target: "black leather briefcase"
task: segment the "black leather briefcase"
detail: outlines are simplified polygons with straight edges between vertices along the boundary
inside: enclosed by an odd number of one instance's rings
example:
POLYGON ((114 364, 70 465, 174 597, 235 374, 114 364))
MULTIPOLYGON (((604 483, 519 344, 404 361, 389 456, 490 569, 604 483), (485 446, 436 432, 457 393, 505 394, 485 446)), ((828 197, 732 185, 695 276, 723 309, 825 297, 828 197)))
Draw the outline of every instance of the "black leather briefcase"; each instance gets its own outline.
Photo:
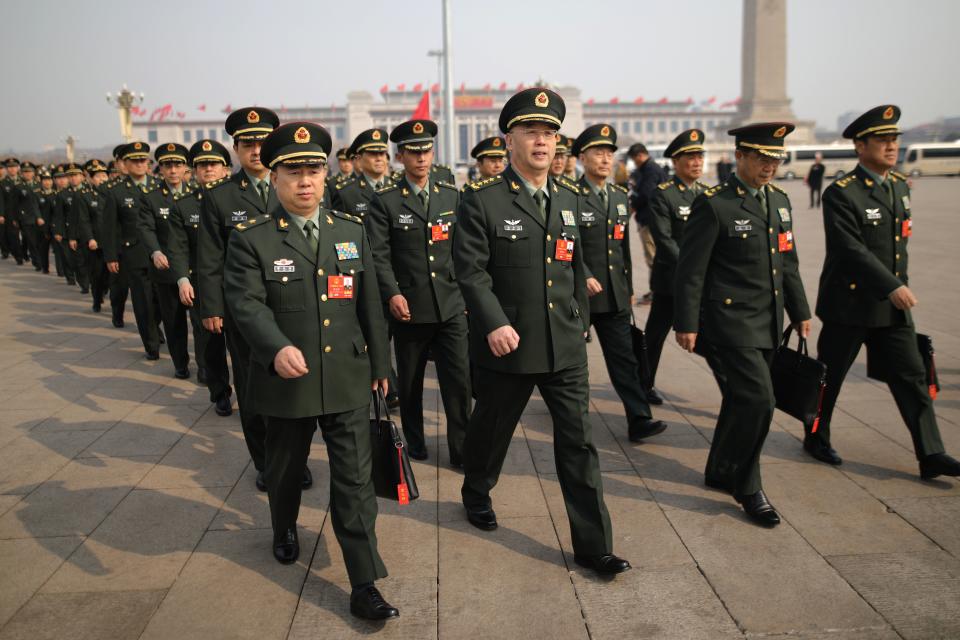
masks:
POLYGON ((826 364, 808 356, 807 340, 800 335, 798 348, 794 350, 788 346, 793 327, 788 327, 783 335, 781 344, 775 355, 772 370, 772 378, 777 408, 801 421, 809 432, 815 433, 818 429, 824 391, 826 387, 826 364))
POLYGON ((386 401, 382 389, 373 394, 374 416, 370 421, 372 446, 372 478, 377 496, 407 504, 420 496, 407 452, 399 430, 389 415, 386 401))
MULTIPOLYGON (((930 335, 916 333, 918 351, 922 359, 926 376, 926 382, 930 396, 934 401, 940 388, 935 360, 935 352, 930 335)), ((881 382, 887 382, 887 377, 885 369, 875 358, 871 358, 869 348, 867 354, 867 376, 881 382)))

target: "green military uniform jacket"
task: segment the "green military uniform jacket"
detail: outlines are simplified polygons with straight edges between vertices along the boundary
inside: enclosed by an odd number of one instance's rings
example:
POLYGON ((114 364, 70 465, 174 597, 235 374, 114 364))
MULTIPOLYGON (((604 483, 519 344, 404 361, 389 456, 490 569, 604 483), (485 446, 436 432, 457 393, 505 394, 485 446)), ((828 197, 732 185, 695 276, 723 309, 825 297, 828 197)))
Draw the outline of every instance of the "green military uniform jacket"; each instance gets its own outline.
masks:
POLYGON ((774 348, 779 342, 783 327, 783 310, 795 322, 810 319, 810 314, 799 273, 796 241, 793 237, 791 205, 785 192, 772 185, 768 186, 768 213, 762 212, 758 201, 735 176, 721 185, 707 191, 696 198, 681 244, 676 276, 674 329, 679 333, 694 333, 701 329, 705 338, 712 344, 728 347, 774 348), (790 249, 780 246, 781 239, 793 241, 790 249))
MULTIPOLYGON (((687 187, 678 177, 660 184, 650 199, 651 222, 650 229, 656 245, 656 249, 651 278, 651 290, 655 293, 670 296, 674 295, 675 276, 680 244, 695 199, 694 190, 687 187)), ((707 185, 697 181, 696 186, 700 193, 708 189, 707 185)))
POLYGON ((445 183, 431 182, 426 186, 429 190, 428 211, 424 211, 421 201, 409 186, 404 178, 399 183, 379 191, 371 202, 370 213, 365 220, 373 250, 382 301, 386 304, 394 295, 404 295, 410 310, 412 324, 443 322, 464 311, 464 301, 457 284, 452 257, 452 247, 456 229, 456 214, 459 203, 459 193, 456 187, 445 183))
POLYGON ((73 222, 71 214, 74 200, 78 195, 82 187, 75 187, 69 186, 56 193, 52 208, 51 231, 52 235, 60 235, 65 239, 69 239, 74 232, 72 222, 73 222))
POLYGON ((203 318, 224 317, 226 310, 223 293, 223 269, 229 236, 235 227, 251 218, 263 215, 277 205, 275 189, 269 188, 267 206, 241 169, 230 177, 207 185, 201 213, 198 246, 198 285, 200 292, 200 313, 203 318))
MULTIPOLYGON (((152 259, 150 260, 149 273, 151 279, 157 283, 175 284, 179 276, 173 267, 170 252, 170 246, 177 243, 173 227, 178 223, 171 218, 176 207, 175 194, 168 189, 165 184, 145 195, 140 212, 139 225, 140 236, 145 246, 148 257, 157 251, 162 252, 171 264, 170 268, 161 271, 155 267, 152 259)), ((183 184, 183 190, 189 192, 189 185, 183 184)))
POLYGON ((471 359, 480 367, 519 375, 558 371, 583 365, 587 362, 584 335, 589 326, 584 264, 578 228, 580 192, 574 183, 549 177, 545 188, 549 191, 549 209, 546 223, 542 220, 535 202, 513 169, 508 167, 503 174, 469 184, 462 193, 454 245, 455 270, 469 314, 471 359), (518 350, 499 358, 490 351, 486 337, 492 331, 509 323, 521 337, 518 350), (557 260, 557 242, 573 240, 572 260, 557 260))
MULTIPOLYGON (((609 184, 606 208, 585 176, 581 178, 577 186, 582 194, 579 218, 579 231, 582 242, 585 276, 596 278, 601 284, 603 291, 589 298, 591 313, 613 312, 631 308, 630 298, 633 294, 632 269, 628 232, 629 214, 627 191, 623 187, 609 184)), ((569 178, 561 177, 560 181, 569 183, 569 178)))
MULTIPOLYGON (((375 195, 375 191, 363 175, 339 182, 331 195, 332 208, 364 218, 370 210, 370 205, 375 195)), ((383 177, 384 189, 394 184, 393 178, 389 174, 383 177)))
POLYGON ((52 214, 56 193, 53 189, 46 191, 40 188, 35 193, 38 210, 37 214, 38 218, 43 220, 49 230, 52 219, 52 214))
POLYGON ((14 178, 7 177, 0 181, 0 185, 2 185, 3 195, 3 213, 7 224, 14 222, 18 222, 17 218, 18 212, 19 186, 22 182, 18 175, 14 178))
POLYGON ((35 193, 39 188, 39 182, 29 182, 21 181, 18 186, 19 193, 18 198, 18 208, 17 217, 21 226, 35 226, 38 213, 38 209, 35 197, 35 193))
POLYGON ((76 223, 71 225, 68 236, 68 240, 76 240, 81 246, 86 247, 91 239, 96 240, 99 248, 102 243, 102 226, 106 197, 102 191, 89 187, 84 189, 74 197, 70 217, 76 223))
POLYGON ((887 297, 894 290, 908 283, 908 239, 913 230, 909 187, 905 176, 891 171, 888 178, 892 191, 892 205, 884 188, 859 167, 831 185, 824 192, 822 202, 826 241, 826 256, 820 280, 816 312, 823 321, 862 327, 879 327, 912 324, 911 312, 896 309, 887 297))
POLYGON ((139 228, 140 212, 146 195, 158 187, 158 181, 152 176, 148 175, 144 186, 140 187, 129 177, 119 181, 109 190, 102 224, 103 240, 101 248, 106 262, 118 261, 122 254, 132 269, 146 269, 151 262, 147 251, 140 239, 139 228))
POLYGON ((237 226, 230 239, 224 275, 226 298, 234 319, 251 350, 248 392, 254 413, 285 418, 305 417, 354 410, 369 403, 371 380, 388 377, 389 361, 386 326, 382 313, 373 258, 362 223, 355 216, 320 209, 319 252, 313 253, 291 215, 278 206, 271 216, 259 216, 237 226), (277 352, 289 345, 295 345, 303 354, 310 373, 295 379, 282 379, 272 365, 277 352), (350 298, 332 298, 332 278, 353 278, 350 298))
POLYGON ((202 204, 204 197, 204 187, 200 187, 189 192, 183 192, 174 196, 175 204, 170 216, 171 230, 170 242, 168 247, 171 266, 178 280, 183 277, 188 277, 195 285, 197 280, 197 264, 200 220, 202 213, 202 204))

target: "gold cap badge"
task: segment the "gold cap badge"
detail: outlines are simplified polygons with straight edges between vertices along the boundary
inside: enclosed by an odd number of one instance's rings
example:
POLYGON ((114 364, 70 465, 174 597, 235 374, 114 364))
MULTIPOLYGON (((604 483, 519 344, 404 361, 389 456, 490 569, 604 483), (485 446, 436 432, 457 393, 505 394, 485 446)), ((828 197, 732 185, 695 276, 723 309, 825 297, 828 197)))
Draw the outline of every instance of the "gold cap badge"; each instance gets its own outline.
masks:
POLYGON ((893 106, 888 106, 885 110, 882 115, 883 120, 888 120, 892 118, 894 114, 894 110, 893 106))
POLYGON ((699 140, 699 136, 698 132, 694 130, 694 131, 691 132, 689 137, 690 141, 695 142, 699 140))
POLYGON ((175 151, 176 148, 174 144, 172 143, 168 143, 167 147, 166 147, 168 151, 175 151))
POLYGON ((137 142, 135 143, 134 144, 134 149, 138 150, 142 149, 142 143, 138 142, 137 142))
POLYGON ((294 135, 295 142, 302 144, 308 143, 311 138, 309 131, 305 127, 301 126, 302 127, 298 128, 294 135))
POLYGON ((423 133, 424 129, 423 123, 417 122, 413 124, 412 130, 414 134, 419 134, 423 133))
POLYGON ((540 92, 535 98, 534 102, 535 106, 540 108, 544 108, 548 107, 549 103, 549 98, 545 92, 540 92))
POLYGON ((247 113, 247 122, 252 124, 260 122, 260 116, 256 111, 252 110, 247 113))
POLYGON ((600 133, 601 137, 608 137, 610 134, 610 127, 605 125, 601 128, 600 133))
POLYGON ((783 126, 774 131, 773 136, 775 138, 782 138, 786 133, 786 128, 787 127, 783 126))
POLYGON ((381 138, 381 132, 378 130, 374 130, 371 135, 372 140, 380 140, 381 138))
POLYGON ((210 141, 204 141, 201 146, 202 150, 205 151, 211 151, 213 147, 210 141))
POLYGON ((499 138, 494 138, 494 139, 491 143, 492 146, 495 147, 499 147, 501 144, 501 142, 499 138))

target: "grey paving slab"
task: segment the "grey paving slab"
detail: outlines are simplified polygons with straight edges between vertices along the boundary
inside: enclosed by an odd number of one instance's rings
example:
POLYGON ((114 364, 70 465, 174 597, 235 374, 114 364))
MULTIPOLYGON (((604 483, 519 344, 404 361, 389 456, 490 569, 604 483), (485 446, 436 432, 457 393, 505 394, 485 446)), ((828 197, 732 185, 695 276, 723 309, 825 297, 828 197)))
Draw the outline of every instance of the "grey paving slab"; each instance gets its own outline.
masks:
POLYGON ((0 632, 0 640, 23 639, 27 640, 71 638, 77 640, 134 640, 138 638, 166 592, 162 591, 128 591, 116 593, 75 593, 51 595, 40 595, 31 600, 0 632))
POLYGON ((83 541, 83 537, 63 537, 59 538, 0 540, 0 564, 3 568, 0 578, 0 629, 15 614, 20 607, 30 599, 37 590, 63 562, 83 541))
POLYGON ((940 546, 956 557, 960 557, 960 497, 934 497, 915 499, 902 498, 885 500, 886 504, 894 511, 940 546))
POLYGON ((837 570, 896 630, 905 639, 960 637, 960 560, 942 551, 932 551, 919 553, 877 554, 829 557, 829 561, 837 570))
POLYGON ((99 431, 65 431, 63 432, 40 432, 15 439, 0 448, 0 493, 26 494, 59 470, 100 435, 99 431))
POLYGON ((141 482, 141 487, 156 489, 209 487, 232 487, 238 480, 249 462, 249 454, 240 428, 225 427, 220 429, 207 429, 185 433, 163 458, 159 464, 141 482))

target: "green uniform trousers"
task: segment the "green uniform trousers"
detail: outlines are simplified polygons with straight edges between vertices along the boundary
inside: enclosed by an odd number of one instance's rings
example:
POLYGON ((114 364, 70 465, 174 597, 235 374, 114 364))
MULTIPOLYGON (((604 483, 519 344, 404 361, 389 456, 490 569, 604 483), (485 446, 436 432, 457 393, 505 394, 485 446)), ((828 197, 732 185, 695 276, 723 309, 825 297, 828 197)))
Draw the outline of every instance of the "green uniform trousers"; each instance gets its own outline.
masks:
POLYGON ((589 384, 587 364, 573 368, 538 374, 510 374, 477 367, 474 382, 477 392, 477 402, 472 413, 464 445, 464 483, 462 489, 463 503, 469 508, 483 508, 491 505, 489 493, 497 483, 510 442, 521 415, 535 387, 539 389, 553 420, 554 452, 557 473, 571 528, 573 548, 576 554, 592 555, 612 553, 612 527, 604 500, 597 452, 592 442, 592 428, 588 418, 589 384))
POLYGON ((241 333, 233 320, 232 315, 228 310, 225 315, 223 328, 226 340, 226 345, 230 355, 234 384, 240 415, 242 429, 247 447, 255 467, 259 471, 265 471, 264 441, 266 429, 264 417, 252 410, 247 399, 249 395, 247 386, 249 378, 248 371, 250 364, 250 349, 248 343, 241 333))
POLYGON ((301 484, 314 432, 319 424, 328 452, 330 471, 330 507, 333 529, 341 549, 351 585, 357 586, 388 576, 378 551, 375 530, 377 503, 371 472, 372 453, 369 407, 364 407, 340 413, 292 419, 267 417, 266 446, 267 470, 265 474, 274 533, 295 527, 301 500, 301 484))

